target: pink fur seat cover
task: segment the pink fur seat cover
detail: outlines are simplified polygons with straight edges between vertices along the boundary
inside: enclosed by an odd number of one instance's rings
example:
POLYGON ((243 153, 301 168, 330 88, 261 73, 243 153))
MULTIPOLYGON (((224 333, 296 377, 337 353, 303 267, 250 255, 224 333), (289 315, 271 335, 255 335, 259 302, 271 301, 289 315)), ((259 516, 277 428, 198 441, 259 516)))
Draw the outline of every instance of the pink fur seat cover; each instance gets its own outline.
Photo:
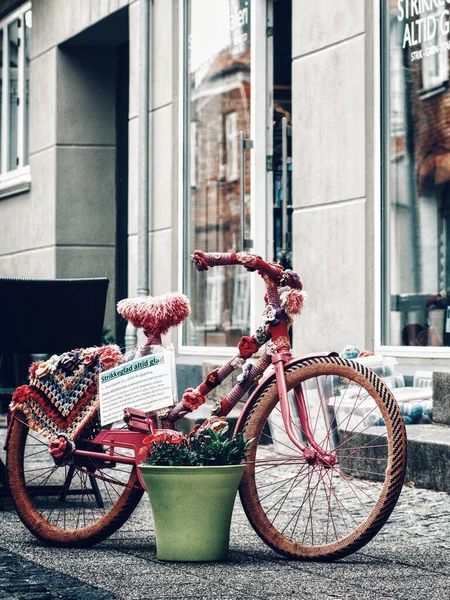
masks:
POLYGON ((166 334, 171 327, 181 324, 190 314, 190 307, 188 298, 184 295, 179 293, 169 293, 164 295, 156 297, 146 296, 121 300, 117 305, 118 312, 136 328, 142 328, 146 331, 150 332, 155 336, 166 334))

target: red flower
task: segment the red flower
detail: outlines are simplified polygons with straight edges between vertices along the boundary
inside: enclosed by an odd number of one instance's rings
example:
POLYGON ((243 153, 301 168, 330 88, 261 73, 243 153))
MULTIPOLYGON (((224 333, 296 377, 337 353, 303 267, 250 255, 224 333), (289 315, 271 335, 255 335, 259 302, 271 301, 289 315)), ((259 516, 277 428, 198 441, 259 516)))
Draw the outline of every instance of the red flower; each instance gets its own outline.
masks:
POLYGON ((255 340, 254 336, 248 337, 250 336, 243 336, 240 341, 238 345, 238 349, 241 357, 245 359, 249 358, 259 349, 259 345, 255 340))
POLYGON ((155 443, 168 442, 177 445, 181 444, 184 438, 184 436, 175 432, 163 431, 163 432, 152 434, 143 439, 143 443, 148 446, 150 446, 155 443))
POLYGON ((12 401, 16 403, 22 403, 26 401, 32 393, 28 385, 23 385, 19 387, 18 387, 12 396, 12 401))
POLYGON ((36 372, 40 365, 40 362, 35 362, 31 364, 29 368, 29 373, 30 379, 34 378, 36 376, 36 372))
POLYGON ((191 411, 195 410, 199 407, 206 402, 205 396, 201 394, 201 392, 197 389, 188 388, 185 392, 183 396, 182 402, 184 407, 191 411))
POLYGON ((204 255, 204 252, 197 250, 191 255, 191 260, 196 270, 200 272, 203 271, 207 271, 209 267, 209 266, 204 255))
POLYGON ((97 357, 97 353, 95 351, 91 351, 93 352, 90 352, 84 356, 82 361, 84 365, 85 365, 88 367, 92 365, 96 361, 97 357))
POLYGON ((66 438, 61 436, 62 437, 57 437, 52 439, 49 446, 49 453, 54 459, 58 459, 62 457, 66 451, 68 442, 66 438))
POLYGON ((106 369, 112 368, 117 365, 122 358, 122 355, 119 348, 116 346, 110 345, 98 349, 98 353, 100 356, 100 364, 106 369))

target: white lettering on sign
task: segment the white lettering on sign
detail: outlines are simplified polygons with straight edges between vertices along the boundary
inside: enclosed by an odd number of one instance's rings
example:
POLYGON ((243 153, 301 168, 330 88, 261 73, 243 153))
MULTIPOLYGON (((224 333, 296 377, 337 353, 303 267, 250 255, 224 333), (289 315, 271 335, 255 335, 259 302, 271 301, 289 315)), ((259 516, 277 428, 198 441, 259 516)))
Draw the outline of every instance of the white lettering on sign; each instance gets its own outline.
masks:
MULTIPOLYGON (((398 0, 397 4, 398 12, 397 19, 400 21, 416 18, 405 24, 403 35, 402 47, 413 47, 435 39, 440 34, 444 36, 448 34, 450 30, 450 10, 442 7, 450 4, 450 0, 398 0)), ((438 45, 435 45, 439 52, 444 51, 438 45)), ((417 60, 417 54, 414 59, 411 55, 411 60, 417 60)))
POLYGON ((236 5, 231 8, 230 15, 230 28, 231 32, 240 27, 248 26, 249 21, 248 0, 245 4, 245 8, 239 9, 236 5))

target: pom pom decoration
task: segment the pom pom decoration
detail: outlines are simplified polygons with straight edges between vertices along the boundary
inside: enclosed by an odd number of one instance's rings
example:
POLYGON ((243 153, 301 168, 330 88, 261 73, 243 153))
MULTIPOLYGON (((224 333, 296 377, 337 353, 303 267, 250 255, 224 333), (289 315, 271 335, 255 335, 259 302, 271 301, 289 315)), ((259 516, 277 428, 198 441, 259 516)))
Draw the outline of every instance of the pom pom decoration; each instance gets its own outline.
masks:
POLYGON ((23 385, 19 387, 18 387, 12 395, 12 402, 16 404, 21 404, 21 403, 26 401, 27 399, 32 393, 28 385, 23 385))
POLYGON ((289 289, 289 290, 281 294, 281 305, 282 307, 288 315, 296 315, 300 313, 303 307, 305 299, 305 293, 295 289, 289 289))
POLYGON ((189 300, 185 295, 177 293, 172 293, 156 297, 140 297, 121 300, 117 305, 118 312, 136 328, 142 328, 151 332, 154 336, 159 336, 167 333, 170 327, 179 325, 189 316, 190 312, 189 300))

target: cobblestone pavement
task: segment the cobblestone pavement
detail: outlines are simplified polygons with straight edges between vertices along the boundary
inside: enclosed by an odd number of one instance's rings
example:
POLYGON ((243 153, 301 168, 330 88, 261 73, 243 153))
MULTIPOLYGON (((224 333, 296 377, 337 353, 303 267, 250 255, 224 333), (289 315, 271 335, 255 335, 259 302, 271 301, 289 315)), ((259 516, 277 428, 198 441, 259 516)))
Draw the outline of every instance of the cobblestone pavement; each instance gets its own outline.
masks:
POLYGON ((390 520, 372 542, 354 555, 335 563, 302 563, 288 561, 278 556, 261 542, 249 525, 238 501, 235 510, 232 527, 230 560, 222 563, 163 563, 156 560, 154 532, 148 502, 145 497, 133 516, 115 536, 90 550, 63 549, 44 547, 25 530, 12 509, 0 514, 0 598, 36 600, 58 599, 83 600, 131 599, 146 600, 195 598, 205 600, 299 599, 336 600, 448 600, 450 596, 450 498, 448 494, 405 487, 398 504, 390 520))

